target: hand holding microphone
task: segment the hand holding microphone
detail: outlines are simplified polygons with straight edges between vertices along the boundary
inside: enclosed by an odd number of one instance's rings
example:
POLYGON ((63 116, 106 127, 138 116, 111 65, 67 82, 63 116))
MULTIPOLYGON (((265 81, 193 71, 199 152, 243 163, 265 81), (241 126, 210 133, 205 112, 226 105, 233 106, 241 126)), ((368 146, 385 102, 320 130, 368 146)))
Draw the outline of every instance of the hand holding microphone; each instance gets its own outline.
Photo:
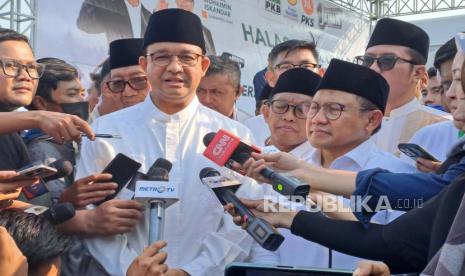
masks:
MULTIPOLYGON (((203 155, 217 164, 231 169, 235 169, 234 162, 244 165, 249 176, 253 176, 254 168, 261 168, 258 172, 264 181, 272 185, 274 190, 284 195, 306 197, 310 190, 310 186, 298 178, 292 175, 279 173, 266 166, 263 160, 256 164, 249 160, 251 156, 260 153, 260 149, 254 146, 242 142, 240 138, 221 129, 218 133, 208 133, 204 138, 204 143, 207 147, 203 155), (255 167, 251 168, 252 164, 255 167)), ((271 154, 274 158, 277 156, 282 156, 281 153, 271 154)), ((293 168, 295 164, 292 163, 287 168, 293 168)), ((295 163, 299 161, 293 161, 295 163)))

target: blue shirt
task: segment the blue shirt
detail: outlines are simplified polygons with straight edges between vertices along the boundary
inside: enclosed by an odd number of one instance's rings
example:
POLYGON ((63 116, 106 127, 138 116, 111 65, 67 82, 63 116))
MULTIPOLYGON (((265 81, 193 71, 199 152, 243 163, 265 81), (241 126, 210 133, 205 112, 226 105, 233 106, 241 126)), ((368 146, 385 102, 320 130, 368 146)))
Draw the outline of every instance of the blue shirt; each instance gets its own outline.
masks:
MULTIPOLYGON (((356 181, 356 188, 353 194, 356 198, 358 196, 365 201, 370 208, 374 209, 378 203, 378 199, 382 196, 386 196, 386 199, 393 209, 406 211, 420 206, 425 201, 439 193, 444 187, 448 185, 459 175, 465 172, 465 158, 462 158, 459 162, 449 167, 446 172, 442 174, 428 173, 417 173, 413 174, 403 173, 393 173, 379 168, 362 171, 357 174, 356 181)), ((367 227, 371 217, 376 213, 368 212, 362 210, 354 210, 354 215, 367 227)))

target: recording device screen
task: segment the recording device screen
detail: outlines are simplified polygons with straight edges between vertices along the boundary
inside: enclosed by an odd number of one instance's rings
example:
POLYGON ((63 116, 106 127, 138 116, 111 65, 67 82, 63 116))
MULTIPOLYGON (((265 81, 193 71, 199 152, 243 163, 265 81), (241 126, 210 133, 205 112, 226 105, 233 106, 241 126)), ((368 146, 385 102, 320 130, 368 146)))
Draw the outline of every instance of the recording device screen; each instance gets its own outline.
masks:
POLYGON ((338 270, 332 269, 303 268, 303 267, 276 266, 266 265, 260 265, 248 263, 233 263, 226 268, 225 276, 261 276, 265 275, 270 276, 345 276, 352 275, 351 271, 338 270))

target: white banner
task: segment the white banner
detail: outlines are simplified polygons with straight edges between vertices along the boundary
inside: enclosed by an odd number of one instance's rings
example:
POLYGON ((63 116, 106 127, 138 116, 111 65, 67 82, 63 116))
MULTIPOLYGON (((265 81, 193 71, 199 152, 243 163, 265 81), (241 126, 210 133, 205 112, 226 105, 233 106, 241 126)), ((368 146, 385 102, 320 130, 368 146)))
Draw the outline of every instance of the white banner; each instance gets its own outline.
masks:
MULTIPOLYGON (((104 60, 108 51, 108 43, 114 39, 126 37, 139 37, 144 30, 151 11, 166 8, 183 8, 192 11, 201 17, 203 25, 208 54, 227 55, 241 63, 242 80, 245 90, 238 104, 250 114, 255 109, 253 82, 254 74, 266 67, 268 54, 272 47, 287 39, 304 39, 314 41, 320 54, 320 61, 324 66, 334 57, 348 59, 363 53, 369 33, 369 23, 356 14, 323 0, 148 0, 50 0, 38 2, 36 46, 37 57, 51 56, 61 58, 79 67, 82 72, 88 73, 104 60)), ((84 82, 88 83, 88 74, 83 74, 84 82)))

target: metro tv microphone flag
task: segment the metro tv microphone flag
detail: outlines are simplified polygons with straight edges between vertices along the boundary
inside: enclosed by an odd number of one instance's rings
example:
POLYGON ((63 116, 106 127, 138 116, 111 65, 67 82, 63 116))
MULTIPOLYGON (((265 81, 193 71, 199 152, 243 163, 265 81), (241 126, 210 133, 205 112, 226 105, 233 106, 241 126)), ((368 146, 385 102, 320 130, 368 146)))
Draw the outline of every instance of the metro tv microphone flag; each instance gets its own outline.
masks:
MULTIPOLYGON (((260 149, 258 147, 242 142, 240 138, 222 129, 215 133, 209 133, 204 136, 203 142, 207 147, 203 154, 209 159, 220 166, 231 168, 232 161, 242 164, 251 157, 251 153, 254 152, 260 153, 260 149)), ((310 190, 310 186, 298 178, 291 175, 279 173, 267 167, 261 171, 260 174, 271 181, 274 190, 283 195, 292 196, 306 197, 310 190)))
POLYGON ((241 217, 247 216, 248 225, 245 230, 252 236, 252 238, 264 248, 271 251, 277 250, 284 240, 284 238, 271 224, 264 220, 255 216, 239 199, 235 194, 235 192, 241 184, 239 181, 231 179, 221 176, 217 170, 208 167, 201 170, 199 176, 203 184, 207 185, 211 189, 212 189, 219 200, 224 205, 231 203, 234 205, 235 209, 241 217))

